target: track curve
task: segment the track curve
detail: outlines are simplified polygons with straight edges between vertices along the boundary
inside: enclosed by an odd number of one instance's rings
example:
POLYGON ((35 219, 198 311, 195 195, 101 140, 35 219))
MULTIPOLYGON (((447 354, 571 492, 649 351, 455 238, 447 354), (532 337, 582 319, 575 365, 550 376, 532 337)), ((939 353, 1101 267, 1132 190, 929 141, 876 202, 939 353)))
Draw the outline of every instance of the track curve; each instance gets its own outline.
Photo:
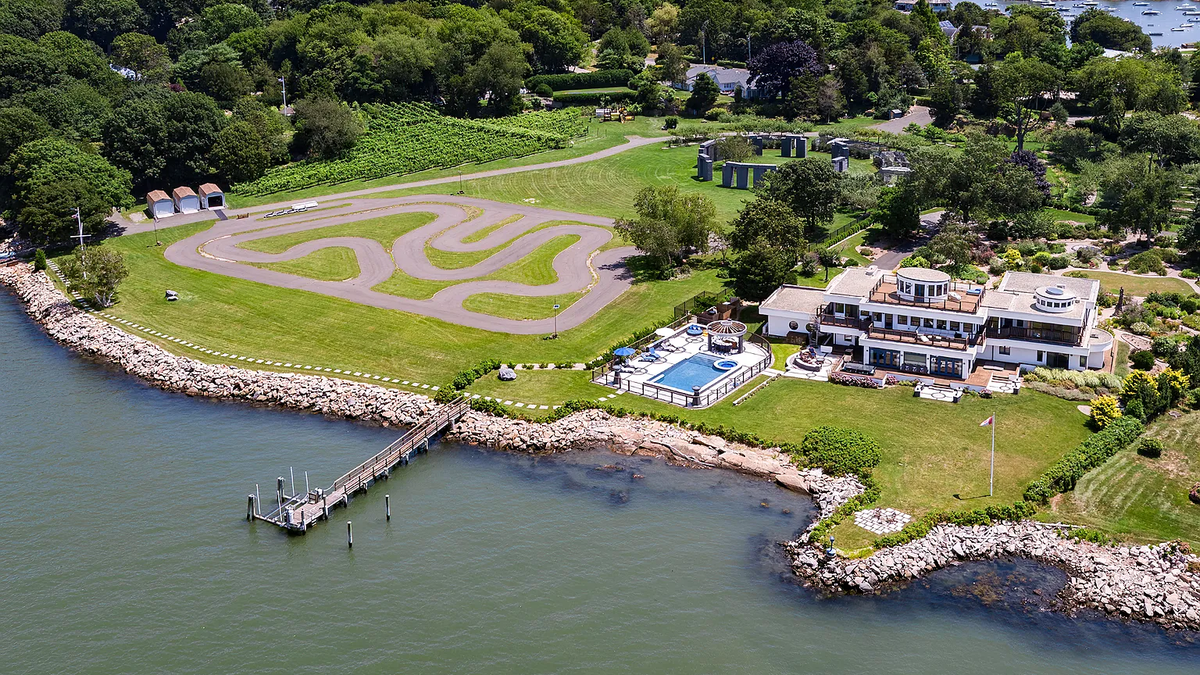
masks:
POLYGON ((629 288, 632 278, 623 261, 636 250, 629 246, 592 254, 612 239, 611 231, 589 225, 612 226, 612 219, 464 197, 420 195, 385 199, 357 198, 323 212, 264 221, 258 213, 242 219, 218 221, 213 227, 169 246, 163 254, 169 261, 187 267, 271 285, 314 292, 380 308, 400 310, 474 328, 516 334, 550 333, 554 328, 553 319, 517 320, 472 312, 461 306, 468 297, 485 292, 537 298, 586 291, 585 295, 558 315, 557 326, 561 331, 580 325, 629 288), (279 254, 254 251, 238 246, 251 240, 316 229, 404 212, 432 212, 434 220, 397 238, 391 254, 376 240, 359 237, 328 237, 298 244, 279 254), (360 274, 351 280, 334 282, 316 280, 243 264, 292 261, 331 246, 351 248, 359 262, 360 274), (553 238, 574 234, 580 239, 559 253, 552 262, 558 281, 540 287, 495 280, 466 281, 488 275, 524 257, 553 238), (372 290, 374 286, 390 278, 396 268, 415 278, 439 281, 465 281, 442 290, 427 300, 414 300, 372 290), (447 270, 432 265, 425 254, 426 245, 449 252, 486 251, 506 243, 505 247, 473 266, 447 270), (464 240, 498 224, 502 225, 475 242, 464 240), (470 219, 468 208, 482 209, 482 214, 470 219))

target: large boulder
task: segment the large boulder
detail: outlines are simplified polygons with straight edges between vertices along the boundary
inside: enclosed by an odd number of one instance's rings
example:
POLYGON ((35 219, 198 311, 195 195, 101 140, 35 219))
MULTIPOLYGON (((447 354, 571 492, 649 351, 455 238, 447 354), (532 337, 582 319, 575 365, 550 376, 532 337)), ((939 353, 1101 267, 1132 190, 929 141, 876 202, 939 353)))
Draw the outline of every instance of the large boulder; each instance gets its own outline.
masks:
POLYGON ((498 375, 499 380, 504 381, 512 381, 517 378, 517 374, 513 369, 506 365, 502 365, 499 370, 498 375))

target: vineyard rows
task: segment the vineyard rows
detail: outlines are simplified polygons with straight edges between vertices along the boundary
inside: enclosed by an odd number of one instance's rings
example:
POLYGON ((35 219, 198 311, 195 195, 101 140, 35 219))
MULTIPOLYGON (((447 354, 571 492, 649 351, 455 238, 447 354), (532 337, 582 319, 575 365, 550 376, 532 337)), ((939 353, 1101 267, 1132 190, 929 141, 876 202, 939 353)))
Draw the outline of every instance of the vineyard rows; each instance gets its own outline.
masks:
POLYGON ((322 161, 308 160, 273 169, 256 181, 235 186, 232 192, 243 195, 262 195, 328 184, 366 180, 521 156, 568 145, 570 139, 587 133, 587 119, 573 108, 549 112, 540 112, 484 121, 445 117, 429 104, 401 103, 361 106, 366 129, 354 147, 341 158, 322 161))

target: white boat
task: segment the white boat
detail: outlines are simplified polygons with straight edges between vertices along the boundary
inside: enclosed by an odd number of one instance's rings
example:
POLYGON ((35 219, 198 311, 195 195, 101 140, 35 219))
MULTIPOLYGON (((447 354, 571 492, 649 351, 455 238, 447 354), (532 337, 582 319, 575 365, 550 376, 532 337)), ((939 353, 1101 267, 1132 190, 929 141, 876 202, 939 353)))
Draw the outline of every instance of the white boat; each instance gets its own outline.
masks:
POLYGON ((1086 7, 1095 7, 1099 5, 1099 3, 1093 0, 1089 0, 1082 3, 1081 4, 1086 7))
POLYGON ((1056 10, 1061 13, 1066 13, 1071 11, 1070 8, 1064 7, 1060 7, 1056 10))
POLYGON ((1152 37, 1157 36, 1161 36, 1164 34, 1161 32, 1151 32, 1147 34, 1152 37))
POLYGON ((1134 1, 1133 6, 1148 6, 1149 2, 1135 2, 1134 1))
POLYGON ((1154 15, 1158 15, 1161 13, 1157 10, 1149 9, 1141 12, 1142 15, 1148 15, 1152 16, 1154 15))
POLYGON ((1182 32, 1186 30, 1186 28, 1180 27, 1175 27, 1171 28, 1171 31, 1176 32, 1182 32))
POLYGON ((1184 13, 1185 16, 1200 16, 1200 11, 1189 11, 1184 13))
POLYGON ((1185 5, 1180 5, 1173 8, 1178 11, 1185 11, 1192 10, 1196 9, 1196 6, 1188 4, 1183 4, 1185 5))

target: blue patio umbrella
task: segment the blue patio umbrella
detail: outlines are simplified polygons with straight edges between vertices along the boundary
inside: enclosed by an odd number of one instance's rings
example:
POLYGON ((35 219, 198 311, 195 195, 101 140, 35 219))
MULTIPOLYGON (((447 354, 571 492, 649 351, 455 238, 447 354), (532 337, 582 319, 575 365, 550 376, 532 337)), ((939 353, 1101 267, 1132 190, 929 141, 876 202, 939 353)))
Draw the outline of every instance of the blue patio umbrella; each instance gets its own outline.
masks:
POLYGON ((637 351, 629 347, 621 347, 614 350, 614 355, 621 357, 627 357, 633 355, 637 351))

